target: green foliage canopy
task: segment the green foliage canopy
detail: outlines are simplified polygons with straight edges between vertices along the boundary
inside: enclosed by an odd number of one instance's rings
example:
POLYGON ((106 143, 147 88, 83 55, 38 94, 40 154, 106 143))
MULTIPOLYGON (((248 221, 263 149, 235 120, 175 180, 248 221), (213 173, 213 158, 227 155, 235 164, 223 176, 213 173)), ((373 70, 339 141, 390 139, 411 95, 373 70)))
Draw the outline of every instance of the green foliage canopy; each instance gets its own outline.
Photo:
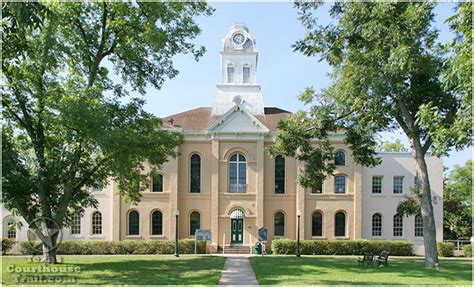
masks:
POLYGON ((472 160, 468 160, 464 166, 460 166, 456 165, 446 178, 443 201, 444 207, 444 235, 445 239, 465 239, 469 240, 472 235, 472 160))
POLYGON ((90 188, 103 186, 110 177, 117 181, 119 193, 132 202, 140 201, 141 192, 149 182, 149 174, 144 171, 144 164, 151 164, 153 174, 169 158, 177 155, 177 147, 182 141, 182 135, 161 128, 161 120, 143 109, 144 99, 129 96, 126 85, 143 95, 147 84, 159 89, 165 80, 176 76, 178 72, 173 65, 173 55, 190 54, 197 59, 206 51, 192 42, 201 31, 193 19, 198 15, 211 15, 213 10, 203 2, 135 3, 2 3, 2 26, 4 33, 2 71, 6 83, 2 88, 4 113, 2 134, 3 178, 2 200, 6 208, 24 217, 30 223, 39 215, 53 219, 61 226, 70 219, 72 214, 83 212, 84 208, 97 206, 97 201, 90 194, 90 188), (103 65, 108 60, 115 72, 123 81, 115 84, 110 76, 111 72, 103 65))

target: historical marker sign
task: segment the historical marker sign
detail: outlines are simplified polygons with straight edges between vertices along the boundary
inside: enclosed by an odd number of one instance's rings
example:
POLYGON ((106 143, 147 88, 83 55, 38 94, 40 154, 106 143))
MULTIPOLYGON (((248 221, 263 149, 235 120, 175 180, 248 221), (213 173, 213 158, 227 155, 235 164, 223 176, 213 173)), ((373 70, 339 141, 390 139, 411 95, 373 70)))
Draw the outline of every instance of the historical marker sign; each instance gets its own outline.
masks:
POLYGON ((197 229, 195 233, 195 236, 196 240, 200 240, 211 241, 212 239, 212 234, 211 230, 199 229, 197 229))

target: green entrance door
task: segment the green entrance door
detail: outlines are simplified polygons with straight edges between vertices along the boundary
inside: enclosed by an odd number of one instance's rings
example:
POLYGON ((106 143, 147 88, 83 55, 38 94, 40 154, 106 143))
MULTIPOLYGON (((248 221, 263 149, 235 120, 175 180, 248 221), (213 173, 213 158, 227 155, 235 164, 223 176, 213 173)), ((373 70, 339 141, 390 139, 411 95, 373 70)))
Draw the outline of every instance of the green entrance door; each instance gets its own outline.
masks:
POLYGON ((243 219, 231 219, 231 244, 242 244, 243 242, 243 219))

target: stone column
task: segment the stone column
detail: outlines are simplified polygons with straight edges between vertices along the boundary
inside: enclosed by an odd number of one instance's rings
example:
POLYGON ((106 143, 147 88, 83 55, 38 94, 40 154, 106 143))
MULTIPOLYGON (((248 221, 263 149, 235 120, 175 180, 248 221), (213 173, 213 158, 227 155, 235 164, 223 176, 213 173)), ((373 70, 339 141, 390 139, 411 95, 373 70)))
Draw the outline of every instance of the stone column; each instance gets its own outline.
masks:
POLYGON ((212 244, 216 249, 219 242, 218 225, 219 227, 219 208, 218 204, 219 200, 219 162, 220 164, 219 157, 220 159, 219 152, 219 142, 216 140, 212 140, 211 155, 211 222, 212 240, 212 244))
MULTIPOLYGON (((300 222, 300 238, 301 240, 305 239, 305 189, 296 182, 296 208, 294 216, 295 220, 295 225, 296 229, 295 234, 295 240, 297 235, 298 230, 297 229, 298 227, 297 216, 296 214, 299 209, 301 213, 300 222)), ((298 176, 298 171, 304 167, 304 162, 298 161, 297 159, 296 164, 296 173, 298 176)))
POLYGON ((256 170, 257 174, 256 179, 256 225, 257 229, 264 226, 264 151, 265 153, 264 145, 264 141, 262 140, 257 141, 256 158, 256 170))
POLYGON ((354 220, 353 224, 354 228, 353 233, 353 239, 358 239, 362 237, 362 199, 363 193, 362 186, 362 165, 356 164, 354 168, 354 184, 353 188, 354 198, 354 210, 353 212, 354 216, 354 220))

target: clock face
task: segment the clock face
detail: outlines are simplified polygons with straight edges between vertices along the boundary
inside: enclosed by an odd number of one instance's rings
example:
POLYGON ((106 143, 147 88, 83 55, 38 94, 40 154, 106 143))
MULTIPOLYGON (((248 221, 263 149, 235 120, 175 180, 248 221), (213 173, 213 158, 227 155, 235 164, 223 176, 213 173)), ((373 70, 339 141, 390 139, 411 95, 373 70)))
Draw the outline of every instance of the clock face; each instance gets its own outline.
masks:
POLYGON ((243 34, 239 33, 238 33, 233 36, 233 42, 237 45, 242 45, 244 42, 245 38, 243 34))

